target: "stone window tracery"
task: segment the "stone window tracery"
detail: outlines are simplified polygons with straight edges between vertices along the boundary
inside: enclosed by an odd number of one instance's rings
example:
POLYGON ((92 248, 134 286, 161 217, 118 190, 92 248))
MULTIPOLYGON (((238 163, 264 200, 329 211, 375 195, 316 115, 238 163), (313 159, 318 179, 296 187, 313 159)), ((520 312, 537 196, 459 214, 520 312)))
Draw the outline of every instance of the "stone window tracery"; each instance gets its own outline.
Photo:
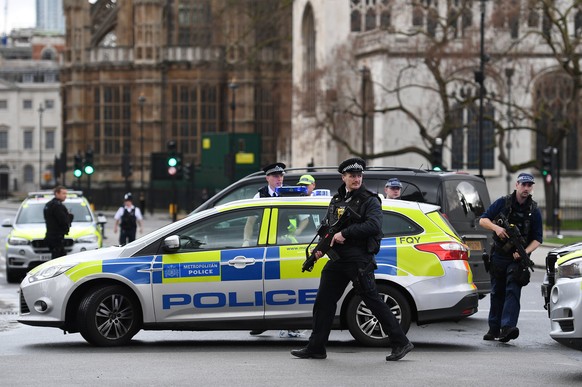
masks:
POLYGON ((350 0, 351 20, 351 32, 361 32, 370 31, 378 29, 385 29, 391 26, 391 10, 393 0, 350 0))

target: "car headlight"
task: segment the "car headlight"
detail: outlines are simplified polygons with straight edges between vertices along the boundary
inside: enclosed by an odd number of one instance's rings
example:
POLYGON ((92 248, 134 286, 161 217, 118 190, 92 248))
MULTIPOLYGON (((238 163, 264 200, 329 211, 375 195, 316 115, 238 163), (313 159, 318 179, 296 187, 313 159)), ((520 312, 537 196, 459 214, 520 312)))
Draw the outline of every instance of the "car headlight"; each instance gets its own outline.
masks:
POLYGON ((29 277, 29 282, 35 282, 52 278, 60 275, 76 265, 77 264, 61 264, 59 265, 52 265, 42 269, 37 272, 29 277))
POLYGON ((24 238, 18 237, 14 237, 12 236, 8 238, 7 243, 10 245, 26 245, 30 244, 30 240, 24 238))
POLYGON ((77 238, 76 241, 78 243, 96 243, 98 242, 98 238, 97 235, 93 234, 89 235, 88 235, 77 238))
POLYGON ((574 259, 567 262, 557 267, 556 274, 556 279, 561 278, 578 278, 582 277, 582 258, 578 259, 574 259))

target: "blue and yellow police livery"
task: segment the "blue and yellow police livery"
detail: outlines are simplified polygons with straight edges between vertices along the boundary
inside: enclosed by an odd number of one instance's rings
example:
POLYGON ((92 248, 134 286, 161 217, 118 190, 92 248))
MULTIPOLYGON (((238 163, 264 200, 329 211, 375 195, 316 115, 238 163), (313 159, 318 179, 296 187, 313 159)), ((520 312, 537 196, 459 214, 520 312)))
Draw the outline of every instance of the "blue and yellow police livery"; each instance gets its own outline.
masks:
MULTIPOLYGON (((232 202, 191 216, 149 234, 123 247, 113 247, 71 255, 48 262, 31 270, 21 284, 20 322, 30 325, 56 327, 68 332, 80 332, 87 341, 98 346, 124 345, 141 329, 206 330, 309 329, 320 276, 326 257, 317 262, 312 272, 301 272, 307 247, 324 217, 330 197, 284 198, 279 197, 232 202)), ((458 320, 477 312, 478 297, 468 262, 468 250, 435 206, 413 202, 383 200, 383 229, 385 235, 377 258, 378 268, 376 274, 379 290, 396 315, 406 332, 413 321, 421 324, 445 320, 458 320)), ((352 289, 348 289, 338 305, 335 329, 347 329, 363 345, 386 345, 388 339, 352 289)))

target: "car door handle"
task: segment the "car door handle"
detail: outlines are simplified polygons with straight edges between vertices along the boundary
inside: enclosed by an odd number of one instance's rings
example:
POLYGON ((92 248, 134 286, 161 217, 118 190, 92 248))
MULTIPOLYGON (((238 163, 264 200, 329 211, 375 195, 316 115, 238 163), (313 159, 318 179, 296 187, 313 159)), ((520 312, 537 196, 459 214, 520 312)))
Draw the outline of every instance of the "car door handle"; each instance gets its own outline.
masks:
POLYGON ((247 265, 251 265, 255 263, 257 261, 253 258, 247 258, 243 256, 238 256, 233 259, 229 261, 228 262, 229 266, 233 266, 236 268, 243 268, 247 266, 247 265))

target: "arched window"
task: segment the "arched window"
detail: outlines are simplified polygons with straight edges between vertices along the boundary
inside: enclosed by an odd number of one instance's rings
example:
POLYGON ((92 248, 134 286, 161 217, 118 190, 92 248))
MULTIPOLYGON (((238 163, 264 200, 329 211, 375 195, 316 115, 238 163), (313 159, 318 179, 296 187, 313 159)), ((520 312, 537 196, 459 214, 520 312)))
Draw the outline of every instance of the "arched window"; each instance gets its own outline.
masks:
POLYGON ((45 47, 41 52, 41 59, 44 60, 56 60, 57 58, 56 51, 51 47, 45 47))
POLYGON ((303 68, 304 72, 303 79, 303 90, 305 94, 303 102, 304 111, 308 114, 314 114, 316 106, 316 35, 313 9, 309 3, 304 10, 302 29, 303 60, 303 68))
POLYGON ((578 132, 582 122, 582 117, 577 113, 579 105, 571 102, 573 81, 567 74, 555 72, 542 77, 536 84, 534 90, 534 107, 539 119, 535 122, 537 131, 536 150, 538 159, 541 159, 542 150, 549 145, 559 147, 561 169, 575 170, 579 167, 578 132))

